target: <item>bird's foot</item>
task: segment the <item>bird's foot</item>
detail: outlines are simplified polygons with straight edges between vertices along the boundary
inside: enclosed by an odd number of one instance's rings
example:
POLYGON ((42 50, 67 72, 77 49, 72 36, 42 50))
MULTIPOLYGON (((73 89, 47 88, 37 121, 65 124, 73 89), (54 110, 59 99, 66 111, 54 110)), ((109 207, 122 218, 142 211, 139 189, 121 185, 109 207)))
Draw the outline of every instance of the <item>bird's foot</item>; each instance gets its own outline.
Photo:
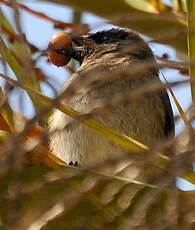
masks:
POLYGON ((68 165, 76 167, 80 167, 80 164, 76 161, 70 161, 68 164, 68 165))

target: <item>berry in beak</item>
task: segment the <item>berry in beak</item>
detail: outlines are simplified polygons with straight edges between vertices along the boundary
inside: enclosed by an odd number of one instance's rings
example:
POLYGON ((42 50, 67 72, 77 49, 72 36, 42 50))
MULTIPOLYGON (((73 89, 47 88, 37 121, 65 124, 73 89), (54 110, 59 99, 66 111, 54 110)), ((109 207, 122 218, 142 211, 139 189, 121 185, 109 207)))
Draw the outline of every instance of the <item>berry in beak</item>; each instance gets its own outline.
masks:
POLYGON ((53 36, 50 41, 48 48, 48 57, 50 61, 51 62, 58 67, 67 65, 70 62, 71 58, 72 58, 76 60, 81 64, 84 58, 91 50, 95 43, 94 41, 86 37, 71 37, 71 35, 67 33, 63 32, 62 33, 58 33, 53 36), (72 42, 73 42, 79 47, 72 47, 72 42))

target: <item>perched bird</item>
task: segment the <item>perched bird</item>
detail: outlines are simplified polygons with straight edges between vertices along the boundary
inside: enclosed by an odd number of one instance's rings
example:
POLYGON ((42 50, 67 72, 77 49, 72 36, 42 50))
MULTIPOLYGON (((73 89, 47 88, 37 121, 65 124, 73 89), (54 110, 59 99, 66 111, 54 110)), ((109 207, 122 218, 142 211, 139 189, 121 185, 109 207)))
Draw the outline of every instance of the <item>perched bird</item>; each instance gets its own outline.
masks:
MULTIPOLYGON (((151 50, 145 41, 137 33, 119 29, 110 29, 112 30, 101 31, 89 36, 77 37, 73 38, 73 42, 78 46, 64 47, 55 50, 57 52, 78 61, 81 65, 77 72, 68 79, 63 86, 62 93, 73 86, 76 79, 84 82, 94 78, 94 83, 91 88, 81 84, 81 89, 71 96, 66 97, 61 101, 81 113, 86 113, 94 106, 103 101, 111 101, 107 109, 103 109, 93 114, 92 118, 124 134, 134 138, 146 145, 151 146, 161 142, 166 141, 170 134, 174 132, 174 126, 173 115, 169 99, 165 89, 154 93, 146 93, 136 100, 136 98, 124 98, 130 92, 138 92, 139 89, 149 89, 153 83, 161 84, 158 75, 158 68, 151 50), (112 103, 112 99, 116 97, 124 99, 117 103, 112 103), (102 84, 98 82, 98 79, 102 80, 102 84), (115 78, 111 79, 114 74, 115 78)), ((54 154, 69 164, 73 165, 86 166, 100 162, 120 155, 128 152, 128 150, 123 148, 104 137, 96 133, 77 121, 72 125, 68 126, 74 120, 57 109, 53 114, 50 125, 51 136, 50 141, 50 147, 54 154)))

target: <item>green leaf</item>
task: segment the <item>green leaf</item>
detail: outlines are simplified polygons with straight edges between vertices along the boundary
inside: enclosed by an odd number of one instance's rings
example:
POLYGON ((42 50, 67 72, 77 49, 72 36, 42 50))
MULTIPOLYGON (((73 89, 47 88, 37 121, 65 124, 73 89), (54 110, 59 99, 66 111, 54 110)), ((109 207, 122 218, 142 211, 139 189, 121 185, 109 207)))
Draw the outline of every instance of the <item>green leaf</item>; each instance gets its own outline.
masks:
MULTIPOLYGON (((6 121, 9 126, 9 127, 14 133, 14 123, 13 116, 13 112, 8 103, 6 102, 1 109, 1 113, 3 117, 6 121)), ((3 101, 5 98, 5 96, 2 89, 1 88, 0 86, 0 101, 3 101)))
MULTIPOLYGON (((18 79, 26 85, 31 87, 32 88, 37 90, 40 91, 40 85, 36 75, 34 71, 33 71, 30 66, 27 72, 26 66, 21 66, 13 54, 14 54, 22 59, 20 60, 31 63, 31 54, 29 49, 26 43, 22 43, 22 44, 15 39, 13 43, 11 43, 11 48, 8 48, 5 43, 1 36, 0 39, 0 52, 5 61, 7 62, 12 70, 15 74, 18 79)), ((17 37, 17 36, 14 29, 9 21, 3 13, 3 12, 0 7, 0 19, 1 23, 4 27, 10 31, 17 37)), ((34 99, 33 96, 29 94, 30 97, 35 107, 35 110, 39 110, 42 106, 42 102, 41 101, 37 101, 35 97, 34 99)))
MULTIPOLYGON (((187 0, 187 8, 188 26, 188 55, 190 64, 189 69, 190 76, 192 80, 195 80, 195 67, 194 63, 192 66, 192 62, 194 62, 195 60, 195 1, 193 0, 187 0)), ((192 81, 191 86, 192 97, 194 104, 195 102, 195 83, 193 82, 192 81)))
POLYGON ((12 26, 7 19, 3 12, 1 8, 0 9, 0 20, 2 25, 6 27, 4 28, 6 28, 12 32, 14 32, 14 30, 12 26))
POLYGON ((9 133, 3 130, 0 130, 0 142, 5 142, 9 136, 9 133))
MULTIPOLYGON (((10 48, 9 50, 1 37, 0 38, 0 52, 3 57, 8 63, 12 70, 15 74, 18 79, 26 85, 38 90, 39 90, 39 86, 36 81, 33 80, 33 82, 31 81, 32 79, 30 76, 31 73, 28 74, 30 75, 24 75, 22 74, 23 70, 15 58, 12 54, 10 50, 10 48)), ((36 109, 38 109, 42 108, 42 102, 37 100, 36 97, 35 97, 29 93, 29 95, 32 100, 34 104, 36 109)), ((34 76, 33 78, 37 77, 32 73, 34 76)))

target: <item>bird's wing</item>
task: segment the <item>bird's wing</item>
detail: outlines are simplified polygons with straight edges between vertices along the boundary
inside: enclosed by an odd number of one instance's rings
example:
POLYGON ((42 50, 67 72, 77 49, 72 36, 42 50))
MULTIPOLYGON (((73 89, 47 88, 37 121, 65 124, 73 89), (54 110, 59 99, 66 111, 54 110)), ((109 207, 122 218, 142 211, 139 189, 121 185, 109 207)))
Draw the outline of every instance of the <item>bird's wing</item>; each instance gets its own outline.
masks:
POLYGON ((166 137, 174 136, 175 132, 174 118, 172 108, 171 110, 171 105, 169 97, 167 93, 168 92, 165 92, 160 95, 160 96, 164 106, 165 116, 165 133, 166 137))

